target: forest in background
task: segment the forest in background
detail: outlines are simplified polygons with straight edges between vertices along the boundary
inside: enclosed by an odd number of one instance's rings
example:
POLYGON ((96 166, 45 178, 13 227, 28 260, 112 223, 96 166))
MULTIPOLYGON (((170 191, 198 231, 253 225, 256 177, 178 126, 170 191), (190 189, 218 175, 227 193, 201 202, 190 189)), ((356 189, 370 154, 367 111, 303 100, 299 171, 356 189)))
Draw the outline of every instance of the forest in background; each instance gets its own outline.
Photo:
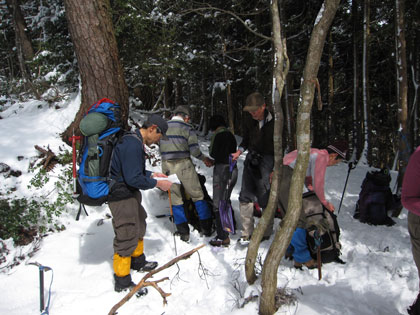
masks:
MULTIPOLYGON (((146 111, 172 109, 181 104, 190 105, 194 110, 195 121, 202 131, 206 133, 206 119, 216 112, 230 118, 235 133, 241 135, 242 109, 246 96, 257 89, 264 94, 269 105, 273 99, 273 45, 271 41, 271 18, 268 1, 134 1, 112 0, 110 6, 116 39, 130 98, 130 108, 146 111)), ((376 167, 393 167, 402 138, 410 152, 419 144, 418 134, 417 95, 420 68, 419 37, 420 2, 416 0, 396 1, 341 1, 325 44, 318 74, 318 82, 311 120, 312 147, 320 147, 337 138, 346 138, 351 145, 355 160, 359 159, 367 139, 369 164, 376 167), (396 5, 403 3, 407 78, 407 133, 401 132, 398 80, 396 5)), ((50 0, 0 0, 0 82, 1 102, 34 98, 48 100, 52 105, 67 93, 80 89, 78 66, 66 19, 64 1, 50 0)), ((311 34, 317 13, 323 1, 284 1, 279 1, 283 35, 286 39, 290 67, 282 96, 282 106, 285 117, 283 136, 283 147, 286 152, 296 148, 296 116, 301 82, 311 34)))

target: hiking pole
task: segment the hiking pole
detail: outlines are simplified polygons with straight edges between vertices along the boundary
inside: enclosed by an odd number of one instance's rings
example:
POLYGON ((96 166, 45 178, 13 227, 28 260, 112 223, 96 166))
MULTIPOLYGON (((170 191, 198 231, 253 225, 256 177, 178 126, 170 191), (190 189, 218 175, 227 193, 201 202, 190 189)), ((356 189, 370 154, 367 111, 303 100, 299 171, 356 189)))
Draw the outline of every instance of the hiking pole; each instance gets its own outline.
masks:
POLYGON ((322 278, 322 273, 321 268, 322 264, 321 253, 321 240, 318 229, 315 229, 314 234, 315 246, 316 244, 317 250, 317 259, 318 277, 320 281, 322 278))
POLYGON ((356 163, 355 163, 354 167, 352 162, 350 162, 348 166, 348 171, 344 187, 342 195, 339 206, 338 211, 338 215, 339 213, 341 208, 345 193, 347 184, 348 182, 349 177, 351 170, 355 168, 356 167, 356 163))
MULTIPOLYGON (((174 220, 173 212, 172 208, 171 193, 170 189, 168 189, 168 194, 170 209, 171 216, 172 218, 172 222, 174 227, 174 231, 176 231, 176 228, 174 220)), ((177 252, 176 241, 175 232, 173 233, 174 243, 175 254, 177 257, 177 252)))

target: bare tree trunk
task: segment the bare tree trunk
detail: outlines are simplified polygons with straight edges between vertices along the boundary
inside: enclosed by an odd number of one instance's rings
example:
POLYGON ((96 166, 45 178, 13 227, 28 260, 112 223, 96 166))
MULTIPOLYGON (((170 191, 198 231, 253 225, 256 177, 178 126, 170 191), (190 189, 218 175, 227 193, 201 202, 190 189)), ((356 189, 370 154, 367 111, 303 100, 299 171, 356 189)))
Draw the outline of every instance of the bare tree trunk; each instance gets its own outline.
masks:
MULTIPOLYGON (((326 0, 320 10, 312 33, 305 66, 302 85, 300 91, 300 101, 298 111, 297 131, 298 147, 298 155, 296 164, 293 173, 289 197, 289 203, 286 215, 281 229, 276 234, 268 252, 263 266, 262 275, 262 291, 259 308, 259 314, 268 315, 274 314, 276 310, 275 299, 275 295, 277 287, 277 271, 281 260, 289 244, 296 227, 300 214, 302 202, 302 194, 307 166, 309 161, 310 149, 310 115, 313 102, 315 88, 315 84, 325 40, 329 29, 339 5, 340 0, 326 0)), ((277 55, 279 46, 278 29, 281 26, 278 20, 277 1, 272 1, 273 32, 277 55)), ((280 76, 276 76, 276 80, 281 80, 280 76)), ((278 170, 275 170, 275 177, 278 170)))
MULTIPOLYGON (((224 69, 224 77, 226 85, 226 97, 227 103, 228 123, 229 128, 233 133, 234 131, 234 125, 232 101, 231 86, 231 79, 228 71, 225 66, 224 69)), ((225 62, 226 58, 225 58, 227 47, 226 42, 224 42, 223 45, 223 64, 225 64, 225 62)))
POLYGON ((328 131, 327 135, 329 144, 331 140, 331 135, 335 135, 335 124, 332 123, 335 119, 333 111, 334 106, 333 101, 334 103, 334 74, 333 70, 334 66, 333 57, 333 43, 332 34, 330 31, 328 42, 328 104, 327 117, 328 131))
POLYGON ((363 53, 362 70, 362 74, 363 106, 363 121, 364 143, 360 161, 364 164, 368 165, 370 160, 369 155, 370 150, 369 147, 370 131, 369 124, 370 120, 369 87, 369 74, 368 70, 369 56, 369 50, 368 50, 370 38, 370 0, 366 0, 364 1, 363 42, 363 53))
POLYGON ((359 156, 360 133, 359 112, 359 64, 358 51, 359 33, 357 27, 359 20, 358 0, 354 0, 352 3, 352 10, 353 32, 353 115, 352 136, 353 154, 351 160, 354 161, 358 160, 359 156))
POLYGON ((9 9, 13 14, 13 19, 17 44, 19 43, 18 49, 20 49, 22 53, 24 61, 30 61, 34 56, 34 52, 30 38, 27 35, 25 31, 26 25, 23 15, 20 8, 20 2, 17 0, 7 0, 6 2, 9 9))
MULTIPOLYGON (((274 174, 272 180, 269 199, 267 206, 252 235, 246 257, 245 269, 247 282, 251 285, 257 278, 254 269, 260 243, 266 229, 269 223, 274 216, 274 212, 278 205, 278 189, 281 176, 281 167, 283 159, 282 144, 282 134, 284 119, 280 101, 289 68, 289 60, 287 54, 286 41, 281 34, 281 27, 278 6, 278 0, 274 0, 271 6, 273 42, 274 50, 274 82, 273 91, 274 105, 273 103, 275 121, 273 138, 274 144, 274 174)), ((272 291, 272 286, 268 285, 266 289, 272 291)))
POLYGON ((398 187, 402 187, 402 181, 411 151, 410 150, 410 145, 408 139, 407 121, 408 113, 408 90, 407 71, 406 48, 404 13, 405 9, 405 0, 395 0, 395 37, 396 59, 396 71, 397 93, 397 98, 399 110, 399 123, 401 138, 400 136, 399 149, 399 164, 398 187))
POLYGON ((37 99, 41 99, 41 96, 32 83, 31 73, 27 66, 27 62, 32 60, 34 56, 34 52, 30 38, 27 35, 25 31, 26 25, 23 15, 20 8, 20 4, 18 0, 6 0, 7 6, 13 18, 12 18, 15 34, 15 40, 17 52, 19 68, 21 73, 21 77, 24 79, 28 89, 30 89, 37 99))
POLYGON ((78 62, 82 88, 82 97, 80 109, 76 115, 74 120, 61 136, 65 142, 74 130, 77 135, 79 132, 78 126, 81 119, 87 108, 101 98, 108 98, 116 102, 121 106, 122 112, 122 118, 125 124, 127 123, 129 106, 128 101, 128 89, 124 77, 122 66, 119 59, 118 50, 111 17, 109 0, 94 0, 90 1, 78 0, 66 0, 64 1, 69 28, 78 62))
MULTIPOLYGON (((290 79, 287 72, 284 84, 284 110, 283 110, 287 133, 286 136, 282 138, 286 139, 286 152, 292 152, 295 148, 296 139, 295 128, 293 121, 294 114, 293 107, 293 96, 289 94, 289 89, 293 84, 290 79)), ((279 6, 280 22, 285 20, 284 16, 283 1, 281 1, 279 6)), ((281 34, 284 39, 285 35, 284 37, 283 27, 281 30, 281 34)))

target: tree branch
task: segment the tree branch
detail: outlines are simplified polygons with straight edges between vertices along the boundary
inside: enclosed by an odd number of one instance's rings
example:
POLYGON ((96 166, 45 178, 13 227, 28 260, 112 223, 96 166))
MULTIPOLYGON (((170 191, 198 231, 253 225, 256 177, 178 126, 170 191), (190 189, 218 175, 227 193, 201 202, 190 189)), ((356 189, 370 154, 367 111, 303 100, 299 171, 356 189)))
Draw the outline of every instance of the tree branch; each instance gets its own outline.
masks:
POLYGON ((158 285, 158 283, 169 279, 167 277, 160 280, 154 281, 145 281, 150 278, 155 274, 161 271, 170 267, 176 263, 181 260, 188 259, 192 254, 196 252, 200 249, 206 245, 202 243, 202 245, 173 259, 164 265, 146 274, 136 286, 122 299, 118 303, 113 306, 108 315, 114 315, 118 309, 130 299, 140 288, 150 286, 154 287, 161 295, 163 299, 163 304, 167 304, 166 298, 172 294, 170 293, 165 293, 158 285))

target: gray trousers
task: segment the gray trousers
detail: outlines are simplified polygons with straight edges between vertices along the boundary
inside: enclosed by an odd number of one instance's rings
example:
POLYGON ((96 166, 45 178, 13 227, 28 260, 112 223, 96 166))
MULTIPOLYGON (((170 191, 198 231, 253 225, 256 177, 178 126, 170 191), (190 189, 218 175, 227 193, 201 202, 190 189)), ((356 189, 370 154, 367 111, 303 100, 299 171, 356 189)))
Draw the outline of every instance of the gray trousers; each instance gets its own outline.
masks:
POLYGON ((418 273, 420 279, 420 216, 418 216, 409 211, 408 212, 408 216, 407 220, 408 224, 408 229, 412 246, 412 250, 413 258, 417 267, 418 273))
POLYGON ((142 197, 140 191, 135 191, 134 197, 118 201, 109 202, 109 207, 113 217, 112 222, 115 236, 113 242, 114 252, 124 257, 129 256, 133 253, 137 246, 139 240, 142 240, 145 234, 147 225, 146 222, 147 214, 141 203, 142 197))
MULTIPOLYGON (((242 179, 242 184, 239 198, 240 204, 240 212, 242 228, 242 237, 250 237, 254 229, 253 203, 257 201, 261 208, 265 208, 267 205, 271 186, 269 178, 274 166, 274 156, 268 155, 264 155, 258 166, 251 166, 251 154, 247 154, 244 164, 242 179)), ((266 229, 264 236, 270 236, 273 230, 274 216, 266 229)))

